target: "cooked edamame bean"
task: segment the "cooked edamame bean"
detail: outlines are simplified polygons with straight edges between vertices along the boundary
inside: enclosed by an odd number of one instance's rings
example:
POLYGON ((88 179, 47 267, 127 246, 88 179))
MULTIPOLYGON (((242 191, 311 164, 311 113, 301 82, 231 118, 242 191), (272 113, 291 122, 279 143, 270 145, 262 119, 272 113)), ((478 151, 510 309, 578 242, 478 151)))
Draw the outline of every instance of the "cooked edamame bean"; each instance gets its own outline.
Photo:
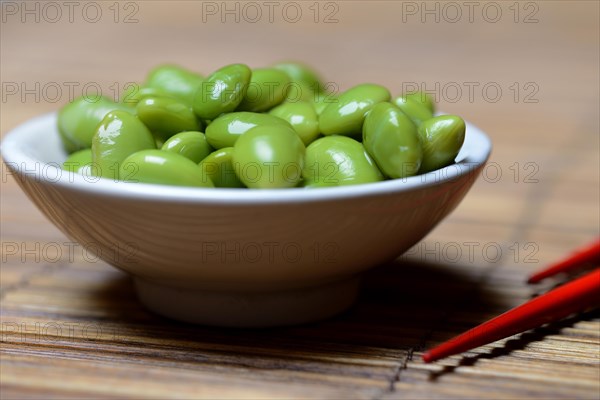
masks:
POLYGON ((339 95, 330 93, 314 71, 301 63, 287 62, 253 70, 244 64, 231 64, 217 70, 207 78, 175 65, 162 65, 151 71, 143 86, 129 85, 119 104, 102 97, 94 103, 82 97, 59 110, 58 129, 65 147, 71 154, 62 166, 66 170, 82 174, 140 182, 200 187, 255 188, 329 187, 377 182, 387 178, 402 178, 444 167, 453 162, 464 142, 466 124, 460 117, 448 115, 434 117, 434 102, 431 96, 424 92, 407 93, 390 101, 390 93, 385 87, 374 84, 359 84, 339 95))
POLYGON ((422 149, 416 126, 403 112, 391 103, 385 102, 375 105, 366 117, 363 129, 363 143, 368 153, 375 161, 380 169, 388 178, 401 178, 415 175, 419 169, 422 159, 422 149))
POLYGON ((202 76, 181 67, 174 65, 162 65, 152 70, 148 76, 146 81, 144 87, 155 89, 160 92, 164 92, 188 104, 192 104, 195 95, 204 80, 202 76))
POLYGON ((287 93, 290 88, 290 79, 286 73, 273 68, 265 68, 261 69, 254 69, 245 95, 242 101, 236 109, 243 111, 259 112, 268 110, 284 101, 286 97, 287 93))
POLYGON ((390 98, 390 94, 388 90, 380 85, 370 84, 361 84, 350 89, 340 95, 337 102, 329 105, 325 108, 320 116, 319 124, 321 133, 328 135, 359 136, 361 132, 365 116, 373 107, 375 104, 388 101, 390 98))
POLYGON ((319 128, 318 117, 314 108, 309 102, 297 102, 295 103, 284 103, 272 109, 269 114, 280 118, 288 122, 294 129, 304 144, 307 145, 314 141, 319 135, 319 128))
POLYGON ((134 111, 131 108, 123 104, 116 103, 104 97, 100 97, 95 101, 95 99, 82 96, 76 99, 71 103, 65 106, 59 111, 57 120, 58 130, 66 150, 70 153, 74 151, 91 147, 92 143, 92 138, 98 125, 105 115, 114 110, 119 110, 134 111))
POLYGON ((442 115, 428 120, 422 123, 418 130, 418 133, 421 139, 423 150, 423 160, 419 172, 423 173, 435 170, 446 166, 452 163, 458 154, 464 142, 466 126, 464 120, 458 116, 450 115, 442 115))
POLYGON ((227 147, 232 147, 240 136, 248 130, 257 126, 280 126, 293 128, 288 122, 280 118, 268 114, 264 114, 248 112, 233 112, 221 116, 210 123, 207 128, 205 133, 209 144, 216 149, 227 147))
POLYGON ((136 116, 124 111, 111 111, 102 120, 97 128, 92 141, 92 160, 99 176, 108 178, 119 179, 119 171, 121 162, 130 155, 140 150, 151 149, 155 149, 155 142, 153 137, 148 129, 136 116))
POLYGON ((351 138, 343 136, 326 136, 315 141, 306 148, 305 166, 303 170, 303 175, 305 182, 305 186, 319 187, 351 185, 355 184, 376 182, 384 179, 382 174, 361 143, 351 138))
POLYGON ((421 125, 421 123, 433 117, 433 114, 425 104, 421 103, 410 98, 406 98, 401 96, 396 98, 391 102, 395 105, 405 114, 406 114, 417 127, 421 125))
POLYGON ((74 173, 80 173, 81 169, 92 164, 92 153, 91 149, 83 149, 70 154, 63 164, 63 169, 69 172, 74 173))
POLYGON ((177 133, 185 131, 194 131, 202 128, 190 106, 185 103, 170 97, 164 97, 153 96, 143 98, 139 101, 136 107, 136 111, 139 118, 150 130, 156 136, 165 140, 177 133))
POLYGON ((231 188, 244 188, 244 185, 237 176, 234 170, 232 158, 233 151, 233 147, 227 147, 215 151, 202 160, 199 165, 203 173, 209 177, 216 187, 231 188))
POLYGON ((212 120, 221 114, 234 111, 243 99, 245 95, 251 78, 252 72, 249 67, 244 64, 233 64, 224 67, 216 71, 207 78, 196 92, 193 101, 193 109, 197 116, 205 120, 212 120))
POLYGON ((431 112, 431 113, 435 113, 435 102, 432 97, 428 94, 424 92, 416 91, 418 92, 408 93, 403 95, 405 98, 413 100, 425 105, 431 112))
POLYGON ((187 158, 196 163, 198 163, 208 156, 213 151, 211 147, 208 143, 205 136, 202 132, 194 131, 190 131, 186 132, 182 132, 175 135, 170 138, 162 145, 161 150, 176 153, 182 155, 187 158))
POLYGON ((292 82, 297 82, 305 85, 314 92, 318 93, 325 91, 325 87, 317 73, 309 67, 299 62, 283 62, 274 65, 273 67, 282 71, 283 71, 291 78, 292 82))
POLYGON ((289 89, 286 96, 285 101, 293 103, 301 101, 313 101, 314 98, 318 96, 311 87, 301 82, 291 82, 289 85, 289 89))
POLYGON ((261 189, 288 188, 296 186, 302 178, 302 171, 304 164, 305 147, 299 137, 292 128, 281 126, 257 126, 244 133, 235 143, 233 151, 233 157, 234 168, 237 176, 247 187, 261 189))
POLYGON ((136 84, 131 84, 124 92, 120 100, 120 102, 129 106, 135 107, 142 98, 154 96, 167 97, 174 97, 169 94, 161 89, 156 88, 146 87, 136 84))
POLYGON ((120 164, 120 175, 123 180, 127 182, 134 182, 195 187, 215 187, 208 177, 204 175, 198 165, 182 155, 176 153, 154 149, 137 151, 128 157, 120 164))
POLYGON ((312 101, 312 103, 316 112, 319 117, 327 106, 333 103, 337 103, 338 99, 336 95, 331 93, 321 93, 316 95, 312 101))

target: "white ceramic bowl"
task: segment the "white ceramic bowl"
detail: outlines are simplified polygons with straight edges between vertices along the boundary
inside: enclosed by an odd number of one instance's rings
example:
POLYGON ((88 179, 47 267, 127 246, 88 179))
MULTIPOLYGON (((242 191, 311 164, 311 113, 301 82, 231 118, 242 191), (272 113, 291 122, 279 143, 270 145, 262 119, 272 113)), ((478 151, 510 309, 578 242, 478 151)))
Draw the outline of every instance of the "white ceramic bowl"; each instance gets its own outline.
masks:
POLYGON ((5 162, 26 194, 59 229, 102 259, 133 276, 139 298, 148 308, 162 315, 189 322, 223 326, 254 327, 295 324, 326 318, 347 308, 356 299, 361 272, 397 257, 420 240, 458 205, 472 185, 490 154, 491 142, 483 132, 468 123, 465 143, 454 165, 425 175, 364 185, 317 189, 254 190, 189 188, 117 182, 68 173, 59 168, 66 157, 56 129, 56 114, 47 114, 28 121, 6 135, 1 148, 5 162))

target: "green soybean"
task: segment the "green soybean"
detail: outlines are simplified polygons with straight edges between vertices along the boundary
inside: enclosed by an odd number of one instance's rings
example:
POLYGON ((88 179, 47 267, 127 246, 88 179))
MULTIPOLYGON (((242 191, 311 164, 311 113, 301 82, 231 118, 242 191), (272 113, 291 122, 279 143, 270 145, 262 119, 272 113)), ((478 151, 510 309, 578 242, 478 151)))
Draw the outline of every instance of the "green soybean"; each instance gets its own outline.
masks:
POLYGON ((81 169, 92 164, 92 153, 91 149, 84 149, 75 152, 69 155, 61 167, 65 170, 72 173, 80 173, 81 169))
POLYGON ((237 176, 234 169, 232 157, 233 153, 233 147, 227 147, 215 151, 202 160, 199 165, 203 173, 209 177, 216 187, 229 188, 244 188, 245 186, 237 176))
POLYGON ((314 141, 319 135, 319 126, 318 117, 313 105, 307 102, 297 102, 293 103, 284 103, 272 109, 269 114, 287 121, 294 129, 304 144, 307 145, 314 141))
POLYGON ((339 95, 332 92, 313 69, 299 62, 282 62, 266 68, 250 69, 246 64, 231 64, 217 70, 207 77, 175 65, 161 65, 151 71, 143 84, 129 84, 118 103, 101 96, 79 98, 59 111, 57 125, 64 147, 70 154, 62 165, 65 170, 85 175, 160 184, 208 187, 266 189, 300 187, 316 188, 359 184, 406 177, 443 168, 455 160, 465 138, 465 123, 460 117, 448 115, 435 117, 435 101, 428 92, 409 90, 392 100, 389 91, 381 85, 367 83, 352 87, 339 95))
POLYGON ((128 182, 136 182, 168 185, 198 187, 214 187, 209 178, 204 175, 198 165, 182 155, 176 153, 153 149, 136 152, 127 157, 121 164, 120 169, 120 175, 122 179, 128 182))
POLYGON ((290 79, 286 73, 273 68, 265 68, 261 69, 256 69, 252 71, 252 76, 245 95, 242 101, 237 108, 239 111, 248 111, 257 112, 266 111, 283 102, 290 87, 290 79))
POLYGON ((313 91, 313 89, 307 85, 301 82, 291 82, 289 85, 289 89, 286 96, 285 101, 288 102, 311 101, 319 95, 313 91))
POLYGON ((257 126, 243 134, 234 145, 233 154, 234 168, 237 176, 247 187, 261 189, 289 188, 297 185, 302 180, 302 171, 304 164, 305 146, 292 128, 280 126, 257 126))
POLYGON ((380 85, 370 84, 361 84, 350 89, 340 95, 337 102, 329 105, 325 108, 320 116, 319 124, 321 133, 328 135, 359 136, 361 132, 363 123, 366 115, 376 104, 390 100, 390 94, 388 90, 380 85))
POLYGON ((112 101, 104 97, 90 98, 82 96, 76 99, 71 103, 63 107, 58 113, 57 126, 65 149, 70 153, 81 149, 90 148, 92 144, 92 138, 98 125, 105 115, 114 110, 119 110, 134 111, 129 107, 112 101))
POLYGON ((161 150, 179 154, 187 158, 196 163, 198 163, 208 156, 213 150, 207 141, 205 136, 202 132, 194 131, 187 132, 182 132, 175 135, 170 138, 162 145, 161 150))
POLYGON ((93 137, 92 144, 92 158, 94 165, 98 169, 94 171, 99 176, 109 178, 119 179, 119 174, 120 164, 130 155, 140 150, 151 149, 155 149, 155 142, 151 133, 141 121, 136 116, 124 111, 114 111, 107 114, 100 123, 93 137))
POLYGON ((435 102, 433 98, 428 94, 424 92, 418 91, 417 92, 407 93, 403 95, 403 97, 416 101, 426 106, 431 112, 431 113, 435 113, 435 102))
POLYGON ((243 64, 233 64, 224 67, 216 71, 207 78, 196 92, 193 101, 193 110, 199 117, 205 120, 212 120, 221 114, 234 111, 243 99, 246 94, 247 89, 252 76, 252 72, 249 67, 243 64))
POLYGON ((333 103, 337 103, 338 99, 336 95, 332 93, 320 93, 315 96, 312 101, 313 106, 315 109, 316 113, 320 116, 327 106, 333 103))
POLYGON ((292 81, 300 83, 311 89, 312 91, 317 93, 326 91, 325 86, 317 73, 305 64, 298 62, 282 62, 272 66, 275 68, 285 72, 290 77, 292 81))
POLYGON ((418 133, 421 139, 423 148, 423 161, 419 172, 423 173, 435 170, 446 166, 452 163, 458 154, 464 142, 466 128, 464 120, 458 116, 450 115, 442 115, 423 122, 419 128, 418 133))
POLYGON ((177 133, 185 131, 192 131, 201 129, 201 126, 190 106, 183 102, 173 98, 153 96, 141 99, 136 106, 136 111, 139 118, 150 130, 156 136, 165 140, 177 133))
POLYGON ((315 141, 306 148, 305 166, 303 170, 303 175, 305 182, 305 186, 314 187, 340 186, 376 182, 385 179, 373 160, 367 153, 363 145, 352 138, 341 136, 326 136, 315 141))
POLYGON ((363 130, 363 143, 368 153, 375 161, 380 169, 388 178, 400 178, 415 175, 419 169, 422 159, 422 149, 416 126, 403 112, 391 103, 384 102, 374 106, 365 119, 363 130))
POLYGON ((406 114, 417 127, 423 122, 431 118, 433 118, 433 114, 425 104, 421 103, 410 98, 406 98, 401 96, 396 98, 391 102, 394 104, 405 114, 406 114))
POLYGON ((145 87, 138 84, 130 84, 124 92, 121 97, 120 102, 129 106, 135 107, 142 98, 154 96, 165 97, 174 97, 162 89, 149 87, 145 87))
POLYGON ((206 137, 209 143, 213 148, 218 149, 226 147, 232 147, 241 135, 253 128, 257 126, 280 126, 293 128, 288 122, 280 118, 267 114, 247 112, 233 112, 221 116, 210 123, 206 129, 206 137))
POLYGON ((161 65, 151 71, 147 78, 144 86, 170 95, 188 104, 192 104, 195 94, 200 88, 204 79, 201 75, 175 65, 161 65))

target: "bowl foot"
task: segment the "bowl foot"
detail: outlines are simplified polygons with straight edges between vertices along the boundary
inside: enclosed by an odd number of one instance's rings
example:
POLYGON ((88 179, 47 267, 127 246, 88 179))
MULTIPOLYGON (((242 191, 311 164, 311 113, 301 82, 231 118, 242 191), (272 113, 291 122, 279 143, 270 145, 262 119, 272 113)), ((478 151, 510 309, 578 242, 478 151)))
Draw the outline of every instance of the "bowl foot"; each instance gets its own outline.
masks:
POLYGON ((359 289, 359 277, 317 286, 284 291, 264 292, 245 292, 198 290, 169 287, 135 277, 136 291, 142 303, 153 312, 177 320, 198 324, 229 327, 248 327, 257 328, 300 324, 324 319, 332 316, 351 306, 357 297, 359 289))

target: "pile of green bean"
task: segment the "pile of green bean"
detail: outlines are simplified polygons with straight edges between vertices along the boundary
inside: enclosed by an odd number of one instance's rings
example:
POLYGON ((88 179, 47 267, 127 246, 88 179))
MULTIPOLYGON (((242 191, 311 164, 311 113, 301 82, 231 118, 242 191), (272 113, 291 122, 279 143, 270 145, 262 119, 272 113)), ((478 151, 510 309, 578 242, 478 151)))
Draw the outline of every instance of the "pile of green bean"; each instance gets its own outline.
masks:
POLYGON ((69 156, 62 167, 69 171, 123 181, 198 187, 255 188, 326 187, 367 183, 406 177, 433 171, 453 163, 464 141, 465 123, 460 117, 451 115, 434 116, 434 101, 422 92, 409 93, 393 98, 385 87, 375 84, 359 84, 338 95, 329 92, 314 71, 301 63, 281 63, 268 68, 252 69, 243 64, 227 65, 206 77, 174 65, 163 65, 152 70, 143 84, 131 87, 117 103, 101 96, 95 99, 81 97, 61 109, 58 115, 58 130, 69 156))

